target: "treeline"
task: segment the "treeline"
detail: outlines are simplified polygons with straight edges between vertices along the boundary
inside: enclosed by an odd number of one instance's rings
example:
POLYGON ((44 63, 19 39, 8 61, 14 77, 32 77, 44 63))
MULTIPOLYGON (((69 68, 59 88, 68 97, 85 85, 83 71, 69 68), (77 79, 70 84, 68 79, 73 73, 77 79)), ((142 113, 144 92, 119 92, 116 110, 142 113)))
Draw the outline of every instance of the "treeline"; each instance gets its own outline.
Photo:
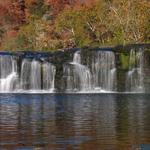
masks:
POLYGON ((109 45, 122 44, 144 42, 150 42, 150 0, 81 0, 14 0, 0 0, 0 49, 3 50, 54 50, 56 49, 88 46, 96 46, 109 45))

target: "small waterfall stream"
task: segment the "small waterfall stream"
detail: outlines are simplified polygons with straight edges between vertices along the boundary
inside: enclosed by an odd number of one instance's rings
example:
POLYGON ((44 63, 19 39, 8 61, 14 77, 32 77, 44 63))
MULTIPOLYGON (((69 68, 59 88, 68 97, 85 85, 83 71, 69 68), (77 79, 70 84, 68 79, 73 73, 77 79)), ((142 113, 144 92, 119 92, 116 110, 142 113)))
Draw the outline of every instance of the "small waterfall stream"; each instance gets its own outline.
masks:
POLYGON ((99 90, 99 89, 107 91, 115 91, 116 87, 116 71, 115 60, 115 56, 113 52, 105 51, 100 51, 98 52, 97 53, 95 59, 93 59, 92 63, 91 61, 92 65, 92 75, 93 79, 94 89, 99 90))
POLYGON ((34 60, 31 62, 31 66, 30 79, 30 89, 33 90, 40 90, 41 88, 41 62, 34 60))
POLYGON ((129 66, 129 70, 127 74, 126 87, 126 91, 133 92, 144 92, 144 82, 143 84, 144 74, 143 70, 144 64, 144 53, 143 49, 139 49, 138 51, 133 49, 130 52, 129 66))
POLYGON ((20 83, 20 88, 23 90, 29 89, 30 87, 30 79, 31 65, 31 60, 25 59, 22 61, 21 68, 20 83))
POLYGON ((43 85, 43 89, 45 90, 49 90, 53 91, 55 87, 55 78, 56 70, 55 66, 50 63, 46 62, 44 62, 42 68, 43 66, 43 81, 42 79, 43 85))

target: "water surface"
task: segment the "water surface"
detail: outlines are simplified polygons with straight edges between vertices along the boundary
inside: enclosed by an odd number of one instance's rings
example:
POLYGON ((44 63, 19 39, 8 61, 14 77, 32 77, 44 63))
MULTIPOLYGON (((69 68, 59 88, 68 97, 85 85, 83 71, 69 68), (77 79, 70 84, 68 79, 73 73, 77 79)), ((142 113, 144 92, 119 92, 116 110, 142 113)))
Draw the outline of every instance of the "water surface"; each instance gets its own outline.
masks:
POLYGON ((15 150, 30 150, 34 149, 43 150, 108 150, 132 150, 137 146, 143 144, 150 144, 150 95, 146 94, 0 94, 0 150, 8 150, 6 149, 15 150))

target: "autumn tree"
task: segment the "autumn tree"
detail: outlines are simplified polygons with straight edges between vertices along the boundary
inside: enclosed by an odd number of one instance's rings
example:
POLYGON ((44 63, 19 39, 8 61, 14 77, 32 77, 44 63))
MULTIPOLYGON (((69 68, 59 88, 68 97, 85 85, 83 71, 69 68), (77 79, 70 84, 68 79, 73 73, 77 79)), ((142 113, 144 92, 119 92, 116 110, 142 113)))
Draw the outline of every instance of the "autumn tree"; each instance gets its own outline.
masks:
POLYGON ((118 44, 134 43, 143 42, 150 42, 150 4, 149 0, 118 0, 61 0, 0 0, 0 49, 25 49, 23 50, 31 49, 44 49, 42 50, 55 49, 69 47, 80 47, 88 45, 93 46, 111 45, 118 44))

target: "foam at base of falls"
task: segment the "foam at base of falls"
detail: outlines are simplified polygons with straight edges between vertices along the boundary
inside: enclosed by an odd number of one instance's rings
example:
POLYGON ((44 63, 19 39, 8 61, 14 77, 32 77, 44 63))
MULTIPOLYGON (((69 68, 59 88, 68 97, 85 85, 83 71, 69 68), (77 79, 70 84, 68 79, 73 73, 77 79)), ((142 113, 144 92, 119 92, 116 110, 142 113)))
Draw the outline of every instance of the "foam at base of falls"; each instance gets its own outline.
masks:
POLYGON ((17 66, 17 62, 15 57, 13 56, 9 56, 5 55, 7 56, 0 56, 0 91, 4 92, 7 91, 12 91, 17 88, 18 84, 18 79, 17 66))
POLYGON ((18 78, 18 74, 15 72, 12 73, 5 78, 0 79, 0 91, 4 92, 5 91, 13 91, 15 86, 17 86, 16 83, 17 85, 18 78))

